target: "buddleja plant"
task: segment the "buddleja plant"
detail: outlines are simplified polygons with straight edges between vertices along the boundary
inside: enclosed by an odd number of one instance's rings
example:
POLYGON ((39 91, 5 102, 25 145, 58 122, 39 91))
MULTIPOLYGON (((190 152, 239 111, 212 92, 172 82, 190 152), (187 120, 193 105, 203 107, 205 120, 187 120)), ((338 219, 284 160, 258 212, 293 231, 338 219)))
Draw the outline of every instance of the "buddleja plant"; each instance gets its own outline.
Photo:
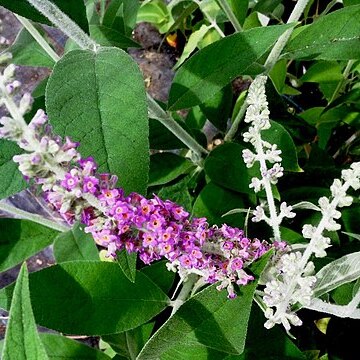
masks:
MULTIPOLYGON (((352 220, 359 213, 360 163, 356 161, 357 131, 350 135, 343 147, 331 148, 340 113, 350 129, 357 129, 359 116, 357 80, 359 71, 359 5, 344 1, 344 7, 333 12, 331 1, 316 22, 302 27, 296 22, 309 19, 312 2, 298 0, 285 24, 268 26, 269 21, 283 15, 289 4, 278 1, 274 6, 265 1, 238 6, 235 1, 218 1, 214 11, 206 1, 183 4, 184 10, 170 27, 193 14, 195 19, 202 16, 221 36, 185 61, 174 77, 167 107, 145 93, 143 80, 137 65, 123 49, 138 45, 130 38, 139 6, 136 1, 100 1, 98 10, 94 1, 28 0, 16 2, 2 0, 0 4, 12 10, 24 27, 13 45, 0 58, 7 63, 0 78, 1 104, 8 114, 0 119, 0 177, 1 209, 8 217, 1 219, 1 271, 11 268, 52 243, 56 264, 29 275, 24 264, 16 282, 0 290, 0 306, 9 312, 3 352, 3 359, 87 358, 92 359, 189 359, 306 358, 291 339, 296 335, 303 341, 301 308, 326 313, 326 317, 359 319, 359 236, 352 220), (45 91, 20 95, 15 64, 51 67, 45 91), (23 16, 36 22, 53 23, 69 37, 65 54, 60 58, 44 38, 42 30, 23 16), (31 189, 32 199, 43 206, 45 215, 35 214, 13 205, 8 197, 26 188, 31 189), (326 104, 314 107, 297 104, 297 97, 307 93, 302 84, 316 81, 326 104), (205 146, 201 132, 207 119, 216 126, 222 144, 212 150, 205 146), (231 81, 240 76, 252 83, 232 105, 231 81), (101 336, 100 350, 90 348, 71 339, 67 335, 101 336), (37 333, 36 324, 57 331, 53 334, 37 333), (177 110, 190 109, 186 119, 180 119, 177 110), (260 351, 256 340, 260 335, 266 339, 260 351), (236 32, 226 37, 227 27, 232 26, 236 32), (323 75, 323 69, 331 69, 330 79, 323 75), (338 161, 337 166, 329 160, 328 152, 338 161), (322 177, 313 178, 318 171, 324 171, 322 177), (294 61, 303 69, 291 68, 294 61), (301 59, 314 60, 311 65, 301 59)), ((320 352, 307 355, 320 359, 320 352)), ((168 8, 176 9, 177 1, 168 8)))

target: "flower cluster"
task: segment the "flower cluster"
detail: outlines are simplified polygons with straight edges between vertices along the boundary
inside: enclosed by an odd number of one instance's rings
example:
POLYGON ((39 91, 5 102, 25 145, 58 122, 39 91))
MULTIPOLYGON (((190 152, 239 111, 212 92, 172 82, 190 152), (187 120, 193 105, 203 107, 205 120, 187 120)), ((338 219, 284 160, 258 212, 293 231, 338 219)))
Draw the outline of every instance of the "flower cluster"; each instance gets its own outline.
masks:
MULTIPOLYGON (((244 121, 251 125, 243 135, 244 141, 252 144, 256 152, 244 148, 242 155, 245 163, 248 168, 253 167, 257 161, 260 166, 260 170, 261 178, 253 177, 249 186, 254 189, 256 193, 263 189, 268 192, 267 196, 272 196, 271 191, 271 184, 275 185, 283 174, 284 169, 281 165, 281 150, 277 148, 277 144, 272 144, 262 139, 261 132, 270 128, 271 124, 269 118, 269 113, 265 90, 266 76, 257 76, 250 86, 247 98, 248 107, 244 121), (274 164, 268 169, 268 163, 274 164)), ((292 218, 296 215, 292 211, 292 207, 283 202, 280 206, 280 212, 276 216, 276 210, 270 211, 271 217, 267 216, 264 208, 265 204, 258 205, 253 212, 252 221, 258 222, 263 220, 273 227, 278 227, 284 217, 292 218)))
POLYGON ((254 278, 243 270, 247 266, 270 249, 270 245, 264 241, 247 239, 242 230, 225 225, 219 228, 208 224, 205 218, 193 218, 180 206, 168 200, 164 201, 156 196, 149 200, 135 192, 126 196, 121 188, 116 188, 117 177, 109 174, 98 174, 97 165, 92 158, 82 159, 77 151, 78 144, 67 138, 63 141, 60 137, 53 134, 44 112, 40 109, 28 125, 23 118, 31 103, 31 97, 26 93, 17 105, 12 96, 14 68, 11 64, 0 78, 1 97, 11 116, 1 118, 0 137, 14 141, 26 152, 14 157, 24 177, 41 186, 45 200, 61 214, 69 225, 80 219, 86 226, 85 231, 91 233, 97 244, 108 249, 108 256, 116 257, 118 251, 136 252, 144 263, 148 264, 163 257, 169 261, 168 268, 179 273, 182 278, 186 278, 189 273, 196 273, 209 283, 220 281, 219 289, 227 288, 229 298, 235 298, 234 284, 243 285, 254 278))
POLYGON ((331 187, 331 198, 321 197, 318 202, 322 218, 317 226, 307 224, 303 226, 303 237, 310 240, 303 254, 299 252, 284 254, 274 267, 272 279, 267 282, 264 292, 263 300, 267 308, 265 315, 269 320, 264 324, 269 329, 277 323, 282 323, 286 330, 290 330, 291 325, 301 325, 302 323, 296 314, 291 310, 291 306, 298 303, 304 306, 309 306, 312 300, 313 294, 313 287, 316 281, 314 274, 314 264, 309 260, 312 255, 316 257, 322 257, 326 256, 326 250, 330 245, 330 238, 323 236, 324 230, 331 231, 335 231, 340 229, 340 225, 335 221, 340 218, 341 214, 336 208, 339 207, 350 206, 352 202, 352 197, 347 195, 347 192, 350 187, 356 190, 360 188, 360 163, 353 163, 349 169, 342 171, 342 180, 336 178, 331 187))
POLYGON ((126 196, 121 188, 115 188, 116 178, 108 175, 96 173, 96 164, 92 158, 82 159, 66 173, 62 181, 51 190, 46 192, 46 198, 70 223, 77 217, 70 199, 85 199, 87 194, 91 194, 99 206, 95 207, 84 203, 80 214, 82 222, 87 225, 84 232, 91 233, 97 244, 108 248, 108 256, 116 257, 116 252, 124 249, 130 253, 137 252, 141 260, 146 264, 165 257, 169 261, 168 268, 177 271, 185 276, 190 273, 195 273, 202 276, 209 283, 220 281, 219 290, 226 287, 230 298, 236 297, 233 284, 244 285, 254 278, 242 269, 266 252, 270 247, 265 241, 253 240, 246 238, 242 230, 224 225, 220 228, 214 226, 210 227, 205 218, 190 218, 190 214, 180 206, 168 200, 164 201, 155 195, 152 199, 147 199, 140 194, 132 193, 126 196))

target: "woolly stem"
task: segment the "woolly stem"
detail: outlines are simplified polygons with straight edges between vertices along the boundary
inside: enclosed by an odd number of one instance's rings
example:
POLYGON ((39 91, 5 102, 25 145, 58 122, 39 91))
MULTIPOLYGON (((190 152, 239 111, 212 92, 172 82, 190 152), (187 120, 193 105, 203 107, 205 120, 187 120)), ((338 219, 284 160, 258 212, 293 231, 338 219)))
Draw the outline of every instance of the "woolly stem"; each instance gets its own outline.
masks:
POLYGON ((172 118, 170 114, 163 110, 151 96, 147 93, 148 100, 148 104, 149 116, 159 121, 188 147, 200 160, 202 155, 203 154, 208 154, 208 151, 195 141, 182 127, 172 118))
POLYGON ((3 201, 0 201, 0 210, 4 211, 9 214, 13 215, 22 219, 28 220, 58 231, 61 232, 65 232, 69 230, 70 228, 69 226, 55 222, 56 221, 49 220, 45 218, 40 215, 31 213, 20 209, 8 204, 3 201))
POLYGON ((355 62, 355 60, 349 60, 346 66, 342 75, 343 75, 343 77, 339 82, 333 94, 329 103, 332 103, 337 97, 342 90, 345 82, 347 79, 350 73, 351 69, 355 62))
POLYGON ((171 304, 173 308, 170 316, 173 316, 188 298, 189 294, 190 294, 193 287, 197 281, 199 277, 199 276, 194 274, 190 274, 188 277, 187 281, 185 281, 181 290, 178 296, 175 300, 171 302, 171 304))
POLYGON ((247 105, 246 101, 244 101, 231 126, 224 138, 225 141, 230 141, 233 139, 237 132, 241 121, 244 117, 245 113, 246 113, 247 105))
MULTIPOLYGON (((293 28, 287 30, 281 35, 272 49, 265 63, 265 66, 268 72, 271 70, 278 60, 281 54, 281 53, 289 39, 293 31, 293 28)), ((297 22, 300 18, 309 0, 298 0, 287 22, 288 25, 293 22, 297 22)))
POLYGON ((88 49, 96 52, 99 45, 93 40, 74 22, 55 5, 48 0, 26 0, 46 17, 56 26, 66 34, 70 38, 76 42, 82 49, 88 49))

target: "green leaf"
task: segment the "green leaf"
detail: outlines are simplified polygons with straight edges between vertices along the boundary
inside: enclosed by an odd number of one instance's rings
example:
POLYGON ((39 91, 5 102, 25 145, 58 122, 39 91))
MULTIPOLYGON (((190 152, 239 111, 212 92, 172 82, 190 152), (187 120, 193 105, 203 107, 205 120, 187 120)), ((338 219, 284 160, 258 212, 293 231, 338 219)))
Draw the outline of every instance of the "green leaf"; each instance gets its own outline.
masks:
POLYGON ((206 25, 203 24, 199 29, 195 31, 190 35, 182 53, 179 59, 174 67, 174 71, 175 70, 180 67, 183 63, 191 54, 198 46, 199 43, 203 38, 209 29, 210 27, 206 25))
POLYGON ((107 27, 112 27, 113 25, 118 12, 120 11, 120 7, 122 6, 123 2, 123 0, 112 0, 108 6, 106 10, 101 24, 107 27))
POLYGON ((245 216, 241 214, 230 215, 223 217, 227 212, 235 208, 244 207, 244 202, 241 195, 228 190, 221 187, 210 181, 202 190, 194 203, 192 215, 196 217, 206 217, 208 222, 211 224, 221 225, 225 223, 235 226, 242 227, 244 226, 245 216))
POLYGON ((236 17, 241 25, 243 25, 244 22, 247 14, 249 2, 248 0, 230 0, 230 5, 233 12, 236 17))
POLYGON ((253 11, 257 11, 264 14, 271 14, 275 9, 282 1, 280 0, 261 0, 257 2, 256 3, 256 4, 253 10, 253 11))
POLYGON ((188 114, 185 120, 186 123, 190 128, 195 129, 201 130, 205 124, 205 123, 207 119, 205 115, 198 105, 190 109, 188 114))
POLYGON ((55 63, 54 61, 43 49, 35 40, 29 32, 28 32, 24 27, 18 34, 14 42, 7 50, 12 54, 11 63, 18 65, 27 66, 32 66, 47 67, 52 68, 55 63))
POLYGON ((286 47, 282 56, 286 58, 297 59, 311 59, 334 60, 345 60, 358 59, 360 56, 360 23, 358 20, 360 16, 360 4, 353 6, 349 6, 331 13, 325 16, 321 17, 311 25, 307 26, 296 36, 290 41, 286 47))
POLYGON ((243 146, 236 143, 226 143, 215 148, 206 159, 204 167, 206 173, 213 182, 226 188, 235 191, 243 193, 253 193, 253 190, 249 188, 250 178, 248 174, 248 170, 243 160, 242 155, 243 146))
POLYGON ((135 282, 136 276, 136 269, 137 253, 135 252, 129 254, 126 250, 122 250, 121 252, 117 252, 117 262, 124 273, 129 280, 133 283, 135 282))
POLYGON ((274 327, 271 329, 265 329, 264 324, 266 320, 263 313, 255 304, 252 308, 249 323, 248 334, 247 334, 245 350, 243 354, 239 357, 229 358, 229 360, 248 360, 252 359, 261 360, 295 360, 306 359, 305 355, 300 351, 292 341, 280 327, 274 327), (261 339, 261 346, 259 346, 259 339, 261 339))
POLYGON ((99 44, 103 46, 114 46, 122 49, 126 49, 130 47, 135 47, 137 48, 141 46, 130 38, 115 30, 116 29, 109 28, 105 26, 99 25, 90 25, 90 33, 92 38, 99 44))
POLYGON ((108 343, 117 353, 122 355, 127 359, 133 359, 140 351, 150 336, 153 330, 154 326, 154 322, 152 322, 141 326, 123 333, 118 334, 106 335, 102 337, 102 340, 108 343))
POLYGON ((2 360, 10 360, 14 359, 19 360, 39 360, 37 359, 47 360, 48 358, 42 343, 38 334, 31 305, 29 293, 29 282, 26 264, 23 264, 20 271, 18 278, 15 285, 14 294, 10 309, 9 320, 5 337, 5 341, 2 356, 2 360))
POLYGON ((350 208, 349 208, 342 210, 342 220, 344 224, 344 230, 351 233, 355 233, 359 234, 360 232, 360 225, 359 221, 360 211, 360 204, 355 204, 350 208))
POLYGON ((166 5, 163 1, 159 0, 153 0, 150 2, 144 2, 140 8, 137 15, 137 23, 144 22, 148 22, 156 26, 160 33, 166 33, 171 27, 175 23, 171 13, 166 5))
POLYGON ((179 139, 157 120, 153 119, 149 119, 149 134, 150 148, 160 150, 168 150, 186 148, 187 146, 182 143, 179 139))
POLYGON ((333 290, 331 294, 331 298, 334 300, 337 305, 347 305, 352 300, 353 296, 353 290, 354 284, 352 283, 346 283, 342 285, 333 290))
POLYGON ((313 64, 300 79, 301 81, 306 82, 312 82, 325 83, 338 82, 343 80, 342 69, 341 65, 336 61, 318 61, 313 64))
POLYGON ((220 130, 225 131, 227 126, 227 124, 232 106, 232 97, 233 99, 232 89, 231 85, 227 85, 217 93, 202 104, 200 104, 200 108, 204 113, 209 121, 213 124, 220 130))
POLYGON ((177 110, 194 106, 202 103, 213 96, 236 77, 240 75, 254 75, 263 71, 263 66, 259 63, 261 58, 271 47, 277 39, 285 30, 289 28, 289 24, 280 26, 272 26, 252 29, 226 37, 214 43, 199 51, 187 61, 183 65, 176 74, 170 91, 169 102, 169 110, 177 110))
POLYGON ((158 153, 151 156, 150 159, 149 186, 162 185, 168 183, 177 178, 181 175, 189 172, 194 167, 193 163, 189 160, 185 158, 175 154, 171 153, 158 153))
POLYGON ((62 233, 57 236, 54 243, 54 256, 57 263, 76 260, 99 260, 99 256, 98 251, 93 238, 90 234, 86 234, 84 231, 84 226, 77 223, 72 229, 67 232, 62 233))
MULTIPOLYGON (((135 284, 128 280, 118 264, 111 262, 89 261, 76 261, 59 264, 30 274, 30 291, 35 319, 38 324, 61 332, 73 334, 100 335, 125 331, 138 326, 148 321, 160 312, 167 306, 169 299, 157 286, 142 273, 138 271, 135 284)), ((12 284, 5 288, 0 290, 0 307, 7 309, 12 295, 12 284)))
POLYGON ((148 266, 143 267, 140 271, 153 281, 164 293, 168 293, 172 287, 175 277, 175 272, 167 270, 166 265, 167 261, 165 259, 164 261, 160 261, 152 264, 148 266))
POLYGON ((283 152, 281 154, 282 160, 281 164, 286 171, 298 172, 302 171, 298 164, 297 154, 296 150, 295 145, 291 137, 284 127, 275 121, 271 121, 271 128, 268 129, 261 132, 261 136, 263 140, 267 141, 271 144, 276 144, 278 148, 283 152))
POLYGON ((26 183, 22 175, 18 169, 18 164, 13 161, 13 156, 20 154, 22 151, 16 144, 4 139, 0 139, 0 199, 5 198, 18 192, 26 188, 26 183))
POLYGON ((112 1, 106 12, 103 20, 103 24, 112 28, 119 31, 129 37, 131 37, 131 33, 134 28, 136 24, 136 20, 138 12, 140 5, 139 1, 129 0, 116 0, 112 1))
POLYGON ((322 268, 316 275, 317 281, 314 288, 314 296, 318 297, 346 283, 350 282, 359 278, 360 276, 360 252, 356 252, 344 256, 330 263, 322 268))
MULTIPOLYGON (((241 354, 244 350, 247 328, 253 297, 257 282, 255 281, 241 288, 239 296, 235 299, 229 300, 225 291, 216 291, 216 284, 208 287, 185 302, 175 314, 151 337, 138 356, 137 360, 192 359, 223 359, 224 353, 241 354), (181 335, 181 341, 178 340, 181 335)), ((253 264, 252 271, 259 276, 267 262, 269 253, 258 262, 253 264)))
MULTIPOLYGON (((70 1, 66 0, 51 0, 59 9, 67 15, 79 25, 84 31, 88 32, 88 24, 86 16, 86 9, 83 0, 74 0, 70 1)), ((41 14, 26 0, 0 0, 0 5, 17 14, 34 21, 49 25, 53 25, 46 17, 41 14)))
POLYGON ((164 199, 168 199, 184 207, 188 211, 190 211, 192 207, 192 198, 189 192, 188 185, 191 179, 191 175, 188 175, 175 184, 169 186, 163 187, 159 190, 157 194, 160 198, 164 199))
POLYGON ((82 359, 91 360, 108 360, 111 358, 102 352, 98 350, 66 337, 55 334, 40 333, 40 338, 45 348, 49 360, 53 359, 56 360, 62 359, 67 360, 73 359, 76 360, 82 359))
POLYGON ((344 7, 345 6, 357 5, 360 4, 360 0, 343 0, 344 7))
POLYGON ((100 171, 118 175, 120 185, 128 192, 134 191, 145 194, 148 174, 149 154, 147 108, 143 79, 138 67, 131 57, 121 50, 116 48, 101 48, 97 53, 84 50, 75 50, 68 53, 56 64, 48 82, 46 94, 46 106, 49 117, 56 133, 62 136, 68 135, 82 144, 79 149, 83 157, 92 156, 98 161, 100 171))
POLYGON ((52 243, 58 232, 38 224, 26 220, 10 219, 0 219, 0 271, 4 271, 13 267, 35 254, 52 243))

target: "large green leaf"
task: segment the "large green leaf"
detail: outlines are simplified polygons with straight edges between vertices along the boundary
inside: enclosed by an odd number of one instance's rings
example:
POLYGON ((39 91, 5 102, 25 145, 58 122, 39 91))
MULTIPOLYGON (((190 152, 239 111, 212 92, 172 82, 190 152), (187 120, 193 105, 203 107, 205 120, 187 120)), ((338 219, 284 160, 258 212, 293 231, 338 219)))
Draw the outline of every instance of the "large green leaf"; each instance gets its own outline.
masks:
POLYGON ((173 271, 169 271, 166 267, 167 261, 163 260, 152 264, 148 266, 143 267, 140 271, 148 277, 160 288, 167 294, 174 282, 175 274, 173 271))
POLYGON ((93 238, 90 234, 85 233, 82 225, 76 224, 72 229, 67 232, 62 233, 57 236, 54 243, 54 256, 57 263, 68 261, 79 260, 99 260, 99 254, 93 238))
POLYGON ((93 156, 99 164, 99 170, 105 172, 118 175, 120 185, 128 192, 134 191, 145 193, 148 175, 149 157, 147 108, 143 78, 135 62, 122 50, 115 48, 101 48, 97 53, 84 50, 74 50, 65 55, 56 65, 47 85, 46 96, 46 105, 49 118, 56 132, 61 135, 68 135, 81 143, 80 150, 82 156, 93 156))
POLYGON ((245 215, 240 213, 223 217, 224 214, 235 208, 240 208, 244 207, 244 203, 242 195, 226 189, 211 182, 202 189, 194 204, 192 215, 198 217, 206 217, 208 222, 211 224, 221 225, 225 223, 233 226, 244 227, 245 215))
POLYGON ((26 220, 10 219, 0 219, 0 271, 4 271, 11 268, 20 263, 52 243, 58 232, 38 224, 26 220))
POLYGON ((162 124, 158 120, 154 119, 149 119, 149 134, 150 148, 160 150, 168 150, 186 148, 187 146, 185 145, 172 133, 162 124))
POLYGON ((250 176, 248 174, 248 170, 243 160, 242 155, 243 146, 236 143, 226 143, 217 147, 210 153, 205 162, 205 172, 213 182, 226 188, 235 191, 243 193, 253 193, 253 190, 248 187, 251 180, 250 176))
POLYGON ((277 26, 260 27, 232 35, 224 38, 210 45, 199 51, 187 61, 183 65, 176 74, 171 89, 169 99, 169 110, 177 110, 194 106, 202 103, 216 94, 236 77, 240 75, 254 75, 263 71, 263 67, 259 63, 261 58, 271 47, 277 39, 290 26, 286 25, 277 26))
POLYGON ((102 336, 102 340, 108 343, 117 353, 127 359, 135 359, 136 356, 140 351, 150 336, 153 330, 155 323, 151 322, 141 326, 123 333, 102 336))
POLYGON ((344 284, 360 278, 360 252, 356 252, 344 256, 330 263, 321 269, 316 275, 317 281, 313 290, 316 297, 318 297, 344 284))
MULTIPOLYGON (((51 0, 56 6, 78 24, 84 31, 88 32, 88 22, 87 22, 85 5, 83 0, 51 0)), ((50 21, 46 17, 41 14, 26 0, 0 0, 0 5, 8 9, 13 12, 36 22, 39 22, 45 24, 52 25, 50 21)))
POLYGON ((189 192, 189 187, 190 183, 193 179, 191 173, 184 178, 172 185, 164 187, 164 185, 156 194, 161 198, 170 200, 180 205, 186 209, 186 211, 191 211, 192 205, 192 197, 189 192))
POLYGON ((2 355, 2 360, 39 360, 37 359, 47 360, 48 358, 43 345, 38 334, 31 306, 29 291, 29 282, 27 269, 25 264, 23 264, 15 285, 14 294, 10 309, 9 321, 5 337, 5 342, 2 355))
POLYGON ((19 33, 16 38, 14 43, 7 49, 12 55, 11 62, 17 65, 47 67, 52 68, 55 62, 36 41, 28 31, 24 27, 19 33))
POLYGON ((109 360, 110 357, 98 350, 66 337, 55 334, 40 333, 40 338, 45 348, 47 355, 50 360, 60 360, 58 359, 71 360, 69 359, 78 360, 82 359, 85 360, 109 360))
POLYGON ((189 160, 185 158, 175 154, 171 153, 158 153, 151 156, 150 161, 149 186, 162 185, 167 183, 175 179, 181 175, 190 171, 194 167, 193 163, 189 160))
POLYGON ((111 27, 130 37, 133 30, 136 24, 136 20, 138 11, 140 6, 140 2, 133 0, 113 0, 109 6, 105 14, 103 21, 103 25, 111 27))
POLYGON ((124 273, 129 280, 134 283, 135 282, 136 274, 136 270, 137 254, 136 252, 130 253, 128 253, 125 249, 120 252, 117 252, 117 262, 124 273))
POLYGON ((284 51, 283 57, 295 59, 311 59, 334 60, 343 60, 358 59, 360 56, 360 5, 346 7, 322 17, 301 31, 289 42, 284 51))
MULTIPOLYGON (((107 334, 125 331, 138 326, 146 322, 163 310, 168 305, 168 297, 150 279, 140 272, 137 273, 135 284, 128 280, 118 264, 112 262, 82 261, 75 261, 60 264, 47 268, 35 273, 30 274, 30 291, 35 319, 38 324, 61 332, 75 334, 98 335, 107 334)), ((12 293, 12 285, 0 291, 0 307, 8 308, 12 293)))
MULTIPOLYGON (((257 282, 255 281, 244 287, 241 287, 239 296, 235 299, 229 300, 225 291, 218 291, 215 284, 207 288, 185 302, 175 314, 151 337, 138 356, 138 360, 177 359, 222 359, 222 353, 241 354, 244 349, 248 323, 253 297, 257 282)), ((260 276, 270 254, 266 254, 260 261, 253 264, 252 269, 255 275, 260 276)))
POLYGON ((22 151, 16 144, 4 139, 0 139, 0 199, 7 197, 21 191, 26 187, 26 183, 22 175, 18 169, 18 164, 13 161, 13 156, 20 154, 22 151))
POLYGON ((232 88, 230 84, 222 89, 211 98, 210 98, 202 104, 200 104, 200 108, 206 116, 208 120, 212 122, 219 130, 225 131, 227 126, 228 120, 232 106, 232 97, 233 99, 232 88))
POLYGON ((302 171, 298 164, 297 154, 296 150, 295 145, 291 137, 285 128, 281 125, 275 121, 271 121, 271 128, 268 129, 261 132, 262 139, 267 141, 271 144, 276 144, 278 148, 283 152, 281 154, 282 160, 281 164, 286 171, 290 171, 297 172, 302 171))

